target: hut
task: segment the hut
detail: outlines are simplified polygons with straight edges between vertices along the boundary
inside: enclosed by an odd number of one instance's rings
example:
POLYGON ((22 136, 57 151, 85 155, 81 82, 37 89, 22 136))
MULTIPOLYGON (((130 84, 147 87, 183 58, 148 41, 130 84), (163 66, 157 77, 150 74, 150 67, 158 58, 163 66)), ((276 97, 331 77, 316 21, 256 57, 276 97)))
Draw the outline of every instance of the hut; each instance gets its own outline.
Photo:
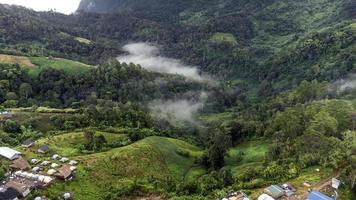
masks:
POLYGON ((47 145, 42 145, 38 150, 39 153, 45 154, 49 152, 50 150, 49 146, 47 145))
POLYGON ((65 165, 61 167, 55 175, 56 177, 66 181, 71 180, 73 177, 73 173, 70 167, 71 166, 65 165))
POLYGON ((21 145, 21 146, 25 148, 29 148, 33 146, 35 143, 32 139, 27 139, 23 141, 21 145))
POLYGON ((19 170, 25 170, 30 169, 31 166, 30 165, 26 160, 21 157, 17 158, 19 159, 14 160, 10 166, 12 169, 19 170))
POLYGON ((12 188, 16 190, 20 195, 20 196, 25 197, 29 195, 31 191, 31 188, 24 184, 16 181, 10 181, 6 183, 6 187, 8 188, 12 188))
POLYGON ((259 196, 257 200, 276 200, 270 196, 266 194, 263 194, 259 196))

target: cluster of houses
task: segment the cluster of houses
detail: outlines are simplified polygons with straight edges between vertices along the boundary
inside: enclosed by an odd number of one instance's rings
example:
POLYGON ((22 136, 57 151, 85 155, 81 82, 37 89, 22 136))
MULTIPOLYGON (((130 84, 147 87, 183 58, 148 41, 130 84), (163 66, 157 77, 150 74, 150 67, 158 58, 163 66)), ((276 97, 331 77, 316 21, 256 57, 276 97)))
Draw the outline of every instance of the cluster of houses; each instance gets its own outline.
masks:
POLYGON ((225 197, 220 200, 250 200, 246 194, 240 191, 236 192, 231 192, 225 197))
MULTIPOLYGON (((309 190, 307 197, 302 197, 304 198, 294 196, 296 189, 290 184, 286 183, 280 186, 278 185, 272 185, 264 189, 264 193, 260 195, 257 199, 258 200, 286 200, 290 199, 311 200, 334 200, 337 198, 334 196, 329 196, 319 191, 315 191, 309 190)), ((250 198, 244 193, 240 191, 236 192, 230 192, 226 197, 219 199, 222 200, 250 200, 250 198)), ((335 192, 338 188, 340 185, 340 180, 333 178, 330 183, 326 188, 328 188, 329 193, 335 192)), ((311 184, 306 187, 311 187, 311 184)))
MULTIPOLYGON (((59 179, 65 181, 73 180, 75 171, 76 171, 78 162, 65 157, 55 154, 47 160, 42 160, 34 158, 28 161, 22 157, 22 153, 8 147, 0 147, 0 156, 6 159, 11 163, 8 167, 12 170, 6 174, 6 178, 0 184, 0 200, 16 200, 27 197, 33 189, 46 189, 55 179, 59 179)), ((41 145, 36 152, 44 154, 48 153, 50 149, 47 145, 41 145)), ((31 140, 25 140, 22 145, 25 148, 29 148, 34 146, 34 142, 31 140)), ((63 194, 63 199, 67 200, 72 198, 72 194, 68 192, 63 194)), ((46 200, 46 197, 36 197, 35 200, 46 200)))
MULTIPOLYGON (((267 200, 288 199, 297 199, 293 196, 296 191, 296 189, 291 185, 287 183, 284 184, 280 186, 278 185, 272 185, 266 188, 265 189, 263 194, 258 197, 258 200, 267 200)), ((301 200, 334 200, 337 198, 333 195, 329 196, 319 191, 315 191, 308 189, 308 194, 306 198, 301 200)), ((334 178, 333 178, 331 182, 327 187, 330 187, 330 191, 336 191, 341 183, 338 179, 334 178)), ((307 187, 309 188, 311 187, 310 183, 307 187)))

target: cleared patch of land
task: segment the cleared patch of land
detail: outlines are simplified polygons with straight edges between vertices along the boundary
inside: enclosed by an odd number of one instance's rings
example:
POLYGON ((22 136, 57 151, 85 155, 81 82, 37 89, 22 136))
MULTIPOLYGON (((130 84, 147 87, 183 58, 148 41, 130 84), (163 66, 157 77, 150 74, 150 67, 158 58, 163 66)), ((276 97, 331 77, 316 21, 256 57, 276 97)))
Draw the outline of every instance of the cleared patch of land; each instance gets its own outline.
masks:
POLYGON ((251 141, 245 142, 230 149, 227 156, 225 158, 226 165, 231 168, 232 171, 234 175, 237 175, 242 171, 252 166, 261 165, 264 160, 265 154, 266 153, 268 149, 268 145, 266 141, 256 140, 255 141, 251 141))
POLYGON ((28 57, 22 56, 18 56, 10 55, 0 54, 0 63, 9 64, 18 64, 23 67, 34 68, 36 68, 36 64, 35 66, 28 57))
POLYGON ((30 57, 31 62, 35 65, 37 66, 37 68, 29 70, 29 74, 32 76, 37 76, 41 71, 45 69, 50 68, 61 70, 64 70, 65 72, 77 74, 82 74, 90 72, 91 66, 80 62, 65 59, 57 58, 37 57, 30 57))
MULTIPOLYGON (((54 152, 62 156, 64 156, 69 157, 82 155, 81 150, 81 146, 83 146, 86 142, 85 137, 83 132, 69 132, 71 133, 59 134, 61 135, 50 136, 44 139, 37 141, 37 144, 45 144, 49 145, 50 149, 54 152)), ((106 140, 108 145, 114 145, 115 142, 119 142, 122 141, 127 140, 127 136, 122 134, 109 133, 105 132, 96 132, 96 134, 100 134, 104 136, 106 140)))
POLYGON ((33 76, 37 76, 42 70, 50 68, 61 70, 64 70, 65 72, 77 74, 84 74, 89 72, 92 67, 92 66, 79 62, 76 61, 59 58, 43 57, 32 57, 20 56, 0 54, 0 63, 9 64, 18 64, 22 67, 26 69, 28 69, 30 75, 33 76))
POLYGON ((157 190, 165 182, 171 182, 175 184, 181 181, 188 170, 192 174, 199 174, 201 169, 196 169, 198 173, 194 172, 194 161, 196 157, 202 154, 202 150, 197 147, 180 140, 161 137, 149 137, 133 144, 120 148, 116 148, 106 152, 80 156, 74 158, 80 161, 84 167, 80 167, 74 181, 64 184, 56 183, 43 193, 53 196, 59 195, 64 191, 72 191, 75 195, 75 199, 84 200, 99 200, 109 198, 104 195, 113 192, 119 195, 128 194, 136 189, 153 191, 157 190))

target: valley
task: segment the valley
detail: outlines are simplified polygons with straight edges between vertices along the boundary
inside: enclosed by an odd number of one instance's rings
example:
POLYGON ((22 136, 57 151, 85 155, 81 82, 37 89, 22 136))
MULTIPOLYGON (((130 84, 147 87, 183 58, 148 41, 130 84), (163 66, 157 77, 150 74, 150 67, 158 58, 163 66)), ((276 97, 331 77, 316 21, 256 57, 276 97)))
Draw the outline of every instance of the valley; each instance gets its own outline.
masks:
POLYGON ((29 199, 42 200, 70 199, 77 200, 117 200, 121 199, 220 200, 351 200, 356 198, 356 45, 356 5, 353 0, 317 0, 313 1, 269 0, 226 0, 220 1, 174 0, 82 0, 77 10, 71 14, 64 14, 54 11, 38 11, 15 5, 0 4, 0 181, 0 200, 29 199))

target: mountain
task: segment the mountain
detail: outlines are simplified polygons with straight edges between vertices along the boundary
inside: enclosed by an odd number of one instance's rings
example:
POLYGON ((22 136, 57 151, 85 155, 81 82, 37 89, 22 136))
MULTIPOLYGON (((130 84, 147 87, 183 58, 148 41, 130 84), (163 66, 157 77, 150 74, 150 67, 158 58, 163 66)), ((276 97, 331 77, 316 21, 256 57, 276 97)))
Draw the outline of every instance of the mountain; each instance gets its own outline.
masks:
POLYGON ((88 0, 83 0, 78 10, 85 13, 106 13, 112 15, 128 16, 136 18, 140 22, 150 23, 144 27, 136 29, 130 39, 157 43, 163 46, 165 54, 182 59, 186 62, 200 66, 201 70, 214 74, 223 79, 242 79, 252 82, 262 82, 261 92, 269 87, 271 91, 261 93, 270 94, 288 88, 293 88, 304 79, 311 80, 315 79, 328 81, 337 79, 344 76, 354 69, 355 65, 347 66, 340 60, 348 60, 348 63, 354 63, 355 45, 354 39, 355 31, 354 27, 356 8, 356 3, 351 0, 345 0, 291 1, 272 0, 258 1, 231 0, 217 1, 205 1, 191 0, 177 1, 151 0, 147 1, 135 0, 104 1, 88 0), (338 37, 340 30, 345 37, 338 37))
MULTIPOLYGON (((263 189, 269 184, 291 183, 297 190, 295 195, 301 197, 309 193, 302 184, 306 177, 317 186, 329 181, 332 174, 338 174, 345 185, 338 190, 339 199, 355 199, 356 130, 356 4, 354 0, 180 0, 83 0, 75 14, 65 15, 54 12, 37 12, 18 6, 0 5, 0 117, 2 121, 0 128, 0 145, 16 148, 29 137, 37 143, 33 150, 24 150, 23 158, 47 160, 55 153, 79 161, 76 176, 72 182, 55 182, 46 190, 37 190, 28 199, 44 195, 51 199, 59 199, 65 191, 73 194, 75 199, 181 199, 190 200, 220 199, 232 190, 241 190, 256 200, 263 189), (36 155, 36 147, 43 144, 50 145, 50 155, 36 155)), ((7 162, 0 162, 0 180, 6 175, 9 167, 7 162)))

